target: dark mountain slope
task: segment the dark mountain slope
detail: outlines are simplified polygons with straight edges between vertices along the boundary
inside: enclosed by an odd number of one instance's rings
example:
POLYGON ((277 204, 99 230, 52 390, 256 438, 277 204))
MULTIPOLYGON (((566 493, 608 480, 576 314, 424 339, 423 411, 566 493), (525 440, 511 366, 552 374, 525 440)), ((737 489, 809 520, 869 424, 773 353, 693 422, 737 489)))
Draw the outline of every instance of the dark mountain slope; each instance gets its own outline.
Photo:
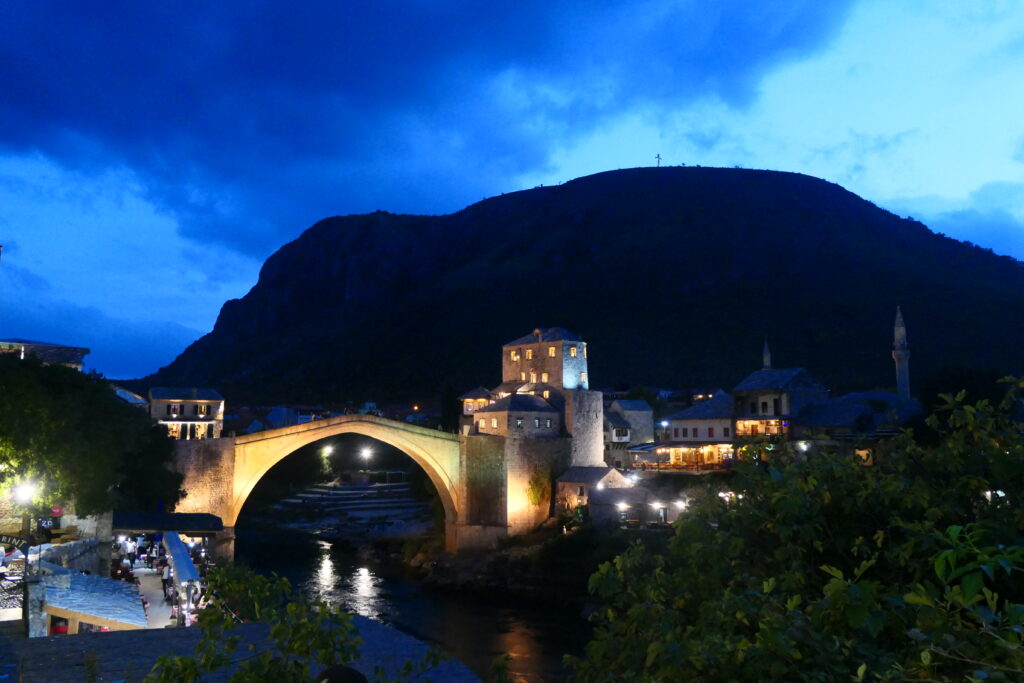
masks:
POLYGON ((225 304, 214 329, 146 382, 157 384, 214 386, 234 401, 310 401, 349 398, 418 399, 500 381, 500 345, 539 326, 561 325, 589 340, 592 384, 601 387, 622 380, 666 386, 729 386, 759 365, 762 338, 770 338, 776 366, 803 365, 836 390, 893 385, 890 347, 895 305, 903 305, 913 352, 912 379, 950 362, 1012 371, 1022 366, 1018 341, 1024 332, 1024 268, 1020 262, 931 233, 923 224, 897 217, 831 183, 799 174, 713 168, 643 168, 597 174, 560 185, 493 197, 448 216, 426 217, 382 213, 324 219, 268 259, 252 292, 225 304))

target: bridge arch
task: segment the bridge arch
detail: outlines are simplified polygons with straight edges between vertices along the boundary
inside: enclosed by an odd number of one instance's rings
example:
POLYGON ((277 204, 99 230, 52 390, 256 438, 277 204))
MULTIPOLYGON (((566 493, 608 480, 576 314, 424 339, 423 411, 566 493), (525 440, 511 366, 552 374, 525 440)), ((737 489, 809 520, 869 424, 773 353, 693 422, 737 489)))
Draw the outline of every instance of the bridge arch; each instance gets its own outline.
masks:
POLYGON ((371 437, 394 447, 406 454, 423 469, 437 490, 445 512, 447 541, 451 544, 460 509, 459 488, 459 438, 453 434, 369 415, 346 415, 338 417, 236 437, 234 443, 233 483, 230 502, 223 516, 224 526, 234 526, 246 501, 256 485, 273 466, 302 447, 331 436, 353 433, 371 437))

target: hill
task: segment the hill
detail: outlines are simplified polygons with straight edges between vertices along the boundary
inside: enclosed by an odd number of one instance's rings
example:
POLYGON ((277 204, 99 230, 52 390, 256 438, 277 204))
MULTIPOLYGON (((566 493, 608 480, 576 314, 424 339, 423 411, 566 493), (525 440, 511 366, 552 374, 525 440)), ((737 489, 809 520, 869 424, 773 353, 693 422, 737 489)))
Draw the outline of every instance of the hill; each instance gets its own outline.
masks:
POLYGON ((245 297, 225 303, 214 328, 144 384, 215 386, 233 402, 301 402, 369 398, 425 401, 442 393, 500 382, 500 345, 537 327, 563 326, 589 341, 592 386, 610 386, 621 381, 672 387, 731 386, 759 365, 762 339, 769 338, 776 367, 805 366, 835 391, 893 386, 892 323, 897 303, 904 309, 912 349, 911 382, 949 363, 1011 371, 1021 368, 1020 338, 1024 337, 1024 263, 933 233, 920 223, 893 215, 834 184, 796 173, 690 167, 633 169, 596 174, 566 183, 494 197, 445 216, 394 215, 385 212, 323 219, 265 262, 257 284, 245 297))

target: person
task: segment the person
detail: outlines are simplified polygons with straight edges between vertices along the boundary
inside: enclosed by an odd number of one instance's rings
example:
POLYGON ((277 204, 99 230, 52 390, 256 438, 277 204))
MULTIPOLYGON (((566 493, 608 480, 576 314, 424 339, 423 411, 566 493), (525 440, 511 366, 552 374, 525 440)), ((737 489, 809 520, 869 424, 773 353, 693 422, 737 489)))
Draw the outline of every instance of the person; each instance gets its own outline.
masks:
POLYGON ((165 562, 163 566, 161 575, 162 585, 165 596, 167 595, 167 591, 170 580, 170 570, 169 563, 165 562))
POLYGON ((125 542, 125 555, 130 567, 134 568, 134 564, 136 556, 137 548, 135 540, 129 537, 125 542))

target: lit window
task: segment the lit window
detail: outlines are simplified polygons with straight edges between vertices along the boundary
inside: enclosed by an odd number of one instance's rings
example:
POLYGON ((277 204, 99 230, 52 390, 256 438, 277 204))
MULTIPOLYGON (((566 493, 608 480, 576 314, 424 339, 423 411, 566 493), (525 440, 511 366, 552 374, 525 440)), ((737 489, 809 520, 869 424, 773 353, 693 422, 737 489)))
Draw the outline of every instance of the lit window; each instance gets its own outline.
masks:
POLYGON ((547 399, 550 397, 550 391, 548 390, 544 390, 543 392, 543 396, 546 400, 547 399))
POLYGON ((484 419, 480 419, 478 423, 478 427, 481 429, 485 429, 486 422, 484 419))
POLYGON ((551 428, 552 426, 552 420, 549 418, 547 418, 546 421, 546 428, 551 428))
POLYGON ((545 383, 549 382, 549 373, 545 372, 541 374, 541 381, 545 383))
POLYGON ((556 347, 552 346, 548 348, 548 353, 549 357, 555 357, 556 355, 556 347))
POLYGON ((515 425, 516 429, 522 429, 524 424, 524 419, 522 418, 516 418, 515 425))
POLYGON ((714 429, 713 427, 709 427, 708 430, 708 436, 709 438, 713 438, 714 436, 714 429))
POLYGON ((526 359, 529 360, 533 359, 533 349, 527 349, 526 352, 526 359))
POLYGON ((536 383, 537 379, 537 375, 535 371, 531 371, 530 374, 530 382, 532 383, 536 383))
POLYGON ((586 359, 587 357, 587 349, 585 345, 583 348, 583 358, 586 359))
POLYGON ((536 428, 539 428, 540 426, 540 418, 534 418, 534 423, 536 428))
POLYGON ((581 383, 586 383, 587 379, 586 372, 581 372, 580 375, 580 379, 581 383))
POLYGON ((203 404, 198 406, 198 413, 200 416, 204 416, 208 415, 209 411, 209 404, 203 404))
POLYGON ((510 353, 510 360, 514 362, 520 360, 520 355, 518 350, 512 350, 510 353))
POLYGON ((523 372, 520 372, 520 377, 521 381, 525 381, 526 379, 526 375, 525 371, 521 371, 523 372))
POLYGON ((496 429, 498 425, 497 422, 497 418, 491 418, 491 427, 496 429))
POLYGON ((574 358, 577 357, 577 347, 573 346, 571 347, 570 348, 570 356, 574 358))

